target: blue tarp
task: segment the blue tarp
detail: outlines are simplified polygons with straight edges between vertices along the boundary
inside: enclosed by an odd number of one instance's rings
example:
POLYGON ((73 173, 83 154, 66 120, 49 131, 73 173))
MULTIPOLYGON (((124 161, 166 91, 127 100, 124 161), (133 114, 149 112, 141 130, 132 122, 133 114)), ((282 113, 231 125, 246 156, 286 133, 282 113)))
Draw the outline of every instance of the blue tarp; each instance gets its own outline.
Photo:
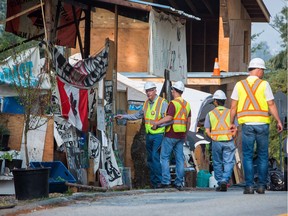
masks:
POLYGON ((3 113, 20 114, 24 114, 24 108, 23 106, 19 104, 17 97, 6 97, 4 98, 3 107, 3 111, 2 111, 3 113))

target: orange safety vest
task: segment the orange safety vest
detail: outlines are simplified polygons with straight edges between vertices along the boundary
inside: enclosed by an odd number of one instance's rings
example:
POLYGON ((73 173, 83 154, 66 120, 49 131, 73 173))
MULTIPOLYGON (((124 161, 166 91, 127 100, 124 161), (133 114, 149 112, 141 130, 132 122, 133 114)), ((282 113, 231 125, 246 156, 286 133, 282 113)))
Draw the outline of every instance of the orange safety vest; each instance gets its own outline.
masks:
POLYGON ((211 125, 211 136, 212 140, 219 141, 228 141, 233 139, 232 134, 229 128, 230 128, 230 109, 226 108, 222 106, 218 106, 220 107, 217 107, 213 110, 209 112, 209 117, 211 125))
POLYGON ((251 122, 264 123, 270 123, 270 117, 268 111, 268 104, 265 97, 266 82, 260 79, 256 78, 254 79, 248 79, 238 82, 238 92, 239 98, 237 108, 237 115, 239 124, 247 123, 251 122))
POLYGON ((162 105, 165 99, 158 97, 151 108, 150 107, 149 102, 150 101, 146 100, 143 107, 145 123, 145 127, 146 133, 155 134, 164 133, 165 131, 165 127, 161 127, 156 129, 157 130, 153 130, 152 127, 154 123, 162 118, 161 113, 162 105))
MULTIPOLYGON (((177 98, 171 101, 174 104, 175 108, 175 113, 173 119, 173 125, 172 125, 174 132, 186 132, 187 130, 187 125, 188 115, 191 109, 189 103, 181 98, 177 98)), ((171 127, 172 126, 168 126, 166 130, 166 132, 170 131, 171 127)))

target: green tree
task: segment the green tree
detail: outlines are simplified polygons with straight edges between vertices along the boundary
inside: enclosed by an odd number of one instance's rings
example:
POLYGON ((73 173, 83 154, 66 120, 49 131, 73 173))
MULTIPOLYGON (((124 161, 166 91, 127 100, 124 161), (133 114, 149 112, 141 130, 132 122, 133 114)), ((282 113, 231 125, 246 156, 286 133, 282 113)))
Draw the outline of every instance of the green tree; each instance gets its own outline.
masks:
MULTIPOLYGON (((287 51, 288 47, 287 46, 288 40, 287 36, 288 28, 288 22, 287 24, 288 16, 288 8, 286 3, 286 6, 284 6, 279 14, 275 16, 272 26, 280 33, 280 38, 281 36, 282 42, 281 47, 283 47, 283 50, 273 58, 271 59, 271 63, 275 70, 276 69, 283 69, 287 70, 287 51)), ((288 2, 287 0, 286 0, 285 1, 287 4, 288 2)))
MULTIPOLYGON (((264 78, 270 83, 272 90, 274 94, 281 91, 287 95, 287 44, 288 40, 287 35, 288 28, 287 27, 287 23, 288 13, 287 4, 284 6, 279 14, 275 16, 272 26, 279 32, 282 40, 281 47, 284 49, 274 56, 267 64, 271 72, 266 74, 264 78)), ((282 134, 278 134, 275 126, 277 122, 273 119, 271 123, 270 130, 270 135, 269 152, 270 156, 275 158, 279 163, 280 155, 284 153, 280 150, 280 144, 287 136, 287 130, 283 130, 282 134)), ((288 4, 288 1, 286 0, 284 1, 288 4)))

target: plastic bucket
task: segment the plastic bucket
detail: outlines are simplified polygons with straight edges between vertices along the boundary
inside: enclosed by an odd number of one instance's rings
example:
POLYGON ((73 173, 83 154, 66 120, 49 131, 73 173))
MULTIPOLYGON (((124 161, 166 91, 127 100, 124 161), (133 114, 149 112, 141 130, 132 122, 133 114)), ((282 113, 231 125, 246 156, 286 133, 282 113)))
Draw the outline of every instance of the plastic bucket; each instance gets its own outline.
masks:
POLYGON ((197 175, 197 187, 209 187, 209 179, 211 176, 212 175, 208 172, 210 171, 204 170, 200 170, 197 175))
POLYGON ((12 159, 12 161, 10 161, 6 159, 5 160, 5 167, 8 167, 11 172, 13 170, 11 169, 17 168, 21 168, 22 166, 22 159, 12 159))
POLYGON ((49 177, 49 168, 33 168, 31 169, 13 169, 12 171, 14 178, 14 184, 16 199, 21 200, 25 200, 39 198, 44 198, 49 197, 49 185, 48 181, 49 177))

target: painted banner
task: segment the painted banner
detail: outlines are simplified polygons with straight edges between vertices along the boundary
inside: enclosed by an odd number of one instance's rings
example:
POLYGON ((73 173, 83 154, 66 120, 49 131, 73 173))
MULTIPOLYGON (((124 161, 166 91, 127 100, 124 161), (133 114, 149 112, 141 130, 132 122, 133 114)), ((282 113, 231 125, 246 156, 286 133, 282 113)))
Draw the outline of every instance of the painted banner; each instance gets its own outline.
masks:
POLYGON ((106 39, 105 47, 101 51, 95 55, 85 59, 82 59, 73 64, 70 63, 55 46, 49 45, 44 41, 39 44, 47 52, 52 55, 53 65, 55 71, 57 75, 62 81, 71 85, 78 88, 85 89, 89 89, 95 86, 98 82, 104 78, 108 69, 109 58, 111 50, 110 51, 110 46, 113 45, 113 41, 106 39))
MULTIPOLYGON (((39 47, 35 47, 26 50, 14 56, 9 57, 0 63, 0 85, 8 85, 12 86, 16 85, 24 87, 31 86, 36 88, 45 89, 50 89, 50 84, 49 79, 47 75, 41 72, 44 64, 44 59, 40 59, 39 47)), ((0 95, 9 96, 15 96, 15 92, 11 88, 11 92, 9 92, 0 95)))
MULTIPOLYGON (((30 128, 34 128, 38 126, 36 125, 41 125, 41 126, 34 130, 29 130, 27 134, 27 144, 28 152, 29 162, 42 161, 43 157, 44 147, 47 128, 47 123, 48 119, 43 117, 36 117, 36 116, 31 119, 29 126, 30 128)), ((20 153, 23 160, 22 166, 26 165, 27 157, 26 159, 25 150, 24 135, 24 131, 23 129, 23 133, 20 153)))
POLYGON ((66 146, 77 146, 77 136, 75 128, 69 123, 67 119, 65 119, 60 116, 54 115, 54 137, 58 147, 62 146, 63 144, 66 146))
POLYGON ((89 131, 88 146, 88 152, 89 158, 93 158, 94 160, 94 174, 99 169, 100 161, 100 156, 101 144, 99 140, 90 132, 89 131))
POLYGON ((109 140, 107 138, 104 131, 100 131, 102 132, 102 148, 101 155, 102 169, 104 169, 106 171, 108 179, 106 179, 109 185, 109 187, 113 187, 119 185, 123 185, 121 173, 120 171, 117 163, 115 157, 112 147, 112 142, 109 140))
POLYGON ((184 21, 178 19, 179 18, 172 15, 168 15, 163 12, 159 13, 151 9, 149 17, 150 32, 149 39, 149 71, 150 73, 160 77, 164 77, 164 73, 165 69, 170 70, 170 79, 173 81, 182 81, 186 84, 187 76, 187 65, 186 42, 186 29, 184 21))
POLYGON ((63 117, 67 118, 70 123, 79 130, 82 131, 87 131, 88 129, 88 90, 76 88, 68 84, 64 83, 57 77, 56 79, 57 81, 57 85, 60 97, 61 105, 61 112, 63 117))
MULTIPOLYGON (((29 39, 33 37, 44 33, 44 29, 42 12, 41 7, 37 7, 36 9, 17 17, 10 21, 6 23, 5 31, 13 33, 21 37, 29 39)), ((66 46, 70 48, 75 48, 76 40, 76 27, 74 21, 73 12, 71 4, 65 3, 60 1, 61 5, 58 24, 57 27, 66 26, 56 31, 56 40, 55 42, 57 45, 66 46)), ((7 12, 6 19, 40 4, 40 0, 7 0, 7 12)), ((58 1, 51 1, 52 5, 51 14, 52 18, 56 17, 56 14, 58 1)), ((81 9, 76 7, 75 8, 76 14, 76 18, 79 19, 81 15, 81 9)), ((42 35, 41 39, 44 37, 42 35)))

